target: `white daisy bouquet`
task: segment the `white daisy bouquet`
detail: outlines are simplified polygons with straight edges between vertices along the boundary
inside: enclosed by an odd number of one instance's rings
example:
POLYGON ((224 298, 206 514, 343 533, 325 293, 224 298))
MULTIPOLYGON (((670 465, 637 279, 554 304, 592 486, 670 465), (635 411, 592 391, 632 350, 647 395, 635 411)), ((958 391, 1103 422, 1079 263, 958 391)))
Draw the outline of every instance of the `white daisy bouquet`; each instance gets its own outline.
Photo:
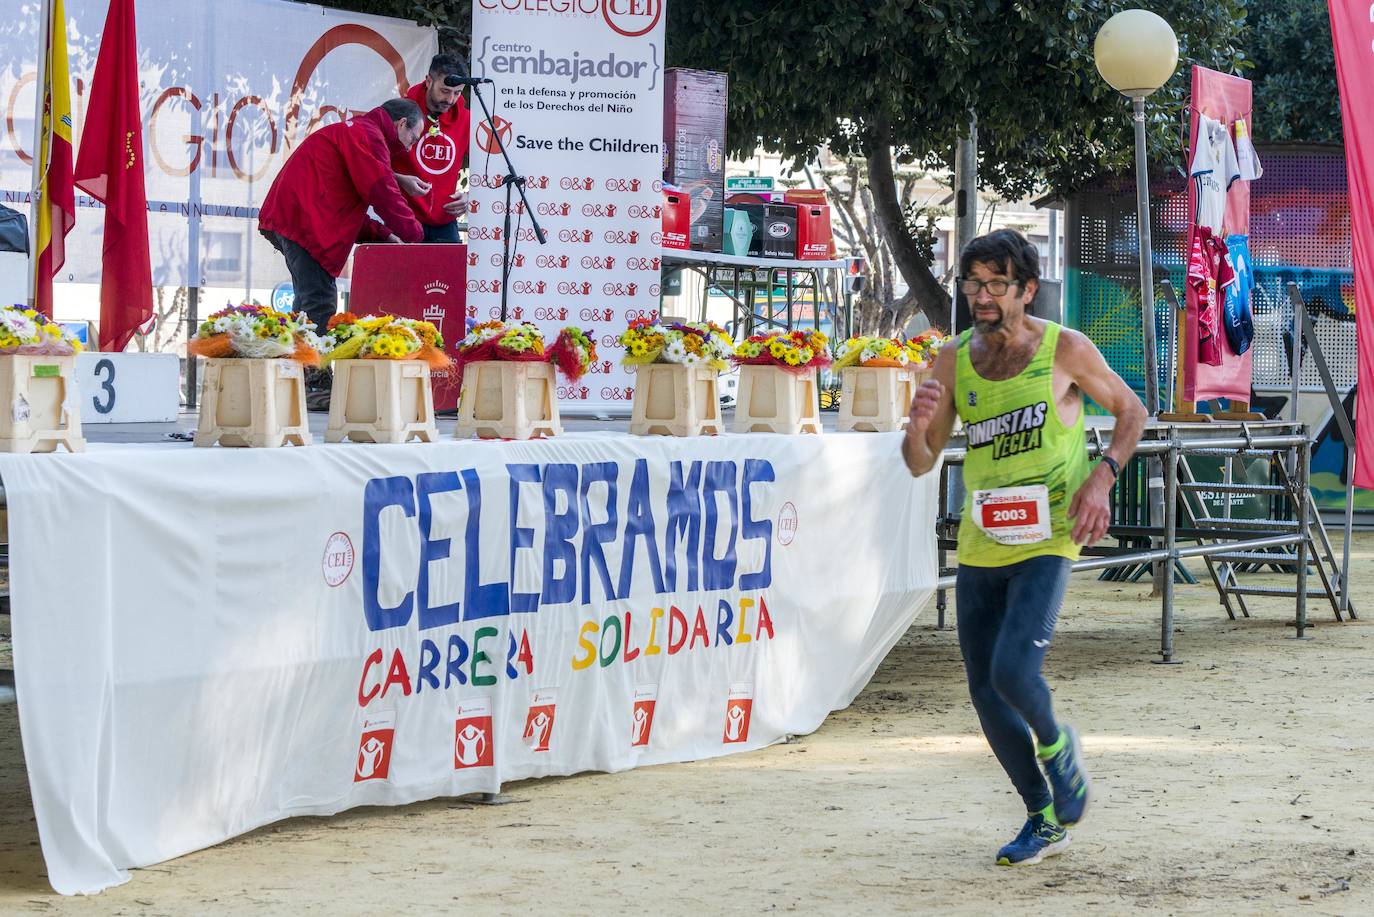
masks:
POLYGON ((60 325, 47 319, 44 315, 36 310, 14 307, 0 307, 0 354, 59 356, 71 355, 82 350, 80 342, 60 325))
POLYGON ((734 351, 733 341, 723 327, 710 322, 661 324, 644 320, 635 320, 619 338, 627 352, 621 364, 628 366, 668 363, 690 366, 704 365, 719 371, 725 370, 734 351))

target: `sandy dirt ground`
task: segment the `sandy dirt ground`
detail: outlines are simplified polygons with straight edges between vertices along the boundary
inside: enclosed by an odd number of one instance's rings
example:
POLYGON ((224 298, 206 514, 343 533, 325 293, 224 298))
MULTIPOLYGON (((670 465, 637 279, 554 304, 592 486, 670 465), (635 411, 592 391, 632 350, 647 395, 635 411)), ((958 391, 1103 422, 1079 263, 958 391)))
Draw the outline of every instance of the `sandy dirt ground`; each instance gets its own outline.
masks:
MULTIPOLYGON (((682 913, 1006 913, 1025 907, 1045 913, 1374 914, 1374 624, 1337 624, 1318 606, 1312 641, 1290 640, 1291 600, 1257 599, 1250 621, 1229 622, 1209 586, 1180 587, 1177 634, 1180 666, 1151 666, 1158 643, 1158 606, 1144 585, 1102 583, 1085 573, 1074 580, 1047 667, 1060 715, 1083 729, 1095 804, 1064 856, 1017 871, 993 866, 993 852, 1017 830, 1024 813, 984 742, 967 699, 953 631, 935 631, 932 602, 851 708, 835 714, 814 734, 758 752, 705 762, 509 785, 507 805, 486 807, 455 799, 285 822, 174 861, 134 872, 132 882, 91 899, 61 898, 46 883, 24 772, 16 707, 0 705, 0 914, 379 914, 403 912, 545 914, 682 913)), ((1355 582, 1374 583, 1374 535, 1358 539, 1355 582)), ((1374 586, 1354 592, 1374 622, 1374 586)))

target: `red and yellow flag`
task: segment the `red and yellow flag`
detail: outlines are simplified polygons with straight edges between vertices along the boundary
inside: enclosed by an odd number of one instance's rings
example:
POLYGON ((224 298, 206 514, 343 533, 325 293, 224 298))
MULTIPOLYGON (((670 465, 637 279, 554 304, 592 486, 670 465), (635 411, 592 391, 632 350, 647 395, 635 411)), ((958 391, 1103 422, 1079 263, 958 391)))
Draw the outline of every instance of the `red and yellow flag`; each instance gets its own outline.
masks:
POLYGON ((38 152, 37 168, 39 176, 35 258, 35 308, 52 318, 53 278, 65 262, 65 237, 75 224, 75 202, 73 172, 73 128, 65 17, 62 0, 51 0, 45 72, 39 89, 45 94, 38 152))

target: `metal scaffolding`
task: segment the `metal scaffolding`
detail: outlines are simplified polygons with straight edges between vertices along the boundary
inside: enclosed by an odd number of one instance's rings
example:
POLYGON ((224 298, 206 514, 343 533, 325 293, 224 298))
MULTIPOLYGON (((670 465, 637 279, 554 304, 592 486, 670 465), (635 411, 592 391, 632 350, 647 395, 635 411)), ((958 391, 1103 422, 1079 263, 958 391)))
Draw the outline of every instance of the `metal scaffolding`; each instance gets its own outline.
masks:
MULTIPOLYGON (((1171 572, 1183 559, 1205 557, 1222 605, 1234 619, 1231 597, 1237 596, 1242 613, 1248 617, 1242 596, 1292 596, 1295 600, 1295 637, 1303 639, 1308 628, 1307 599, 1314 596, 1329 599, 1337 621, 1343 620, 1342 609, 1356 617, 1347 592, 1347 573, 1335 565, 1319 515, 1312 510, 1308 481, 1311 447, 1308 427, 1288 420, 1186 424, 1153 422, 1147 426, 1132 464, 1155 457, 1162 467, 1163 517, 1158 524, 1120 524, 1115 518, 1107 538, 1116 537, 1119 546, 1090 546, 1073 566, 1075 572, 1128 566, 1159 565, 1171 572), (1188 463, 1190 457, 1236 458, 1267 455, 1271 468, 1277 467, 1279 484, 1198 483, 1188 463), (1269 494, 1281 497, 1291 508, 1291 520, 1272 502, 1270 519, 1256 520, 1212 516, 1204 509, 1194 512, 1188 494, 1203 488, 1229 494, 1269 494), (1242 586, 1236 571, 1259 566, 1294 570, 1296 587, 1242 586), (1309 564, 1318 564, 1323 590, 1308 592, 1307 579, 1309 564), (1293 553, 1266 553, 1273 548, 1291 548, 1293 553), (1189 524, 1179 525, 1180 509, 1189 524), (1148 550, 1133 546, 1149 540, 1148 550)), ((942 576, 937 584, 937 627, 946 627, 947 594, 956 580, 944 563, 956 543, 959 512, 944 500, 944 487, 937 528, 942 576)), ((1175 663, 1174 630, 1175 576, 1163 575, 1155 580, 1161 584, 1160 663, 1175 663)), ((958 439, 945 451, 942 474, 963 462, 967 449, 958 439)), ((1094 429, 1085 444, 1090 457, 1099 456, 1111 445, 1094 429)))

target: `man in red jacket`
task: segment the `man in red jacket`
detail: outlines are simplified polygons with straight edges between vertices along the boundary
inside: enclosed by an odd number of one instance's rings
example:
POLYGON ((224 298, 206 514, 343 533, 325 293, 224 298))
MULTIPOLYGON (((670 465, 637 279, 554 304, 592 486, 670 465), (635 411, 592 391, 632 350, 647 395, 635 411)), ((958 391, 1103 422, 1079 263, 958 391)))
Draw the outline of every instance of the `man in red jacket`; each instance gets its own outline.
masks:
POLYGON ((433 57, 426 79, 408 89, 407 98, 419 104, 425 116, 425 132, 411 150, 392 157, 392 166, 409 205, 423 228, 425 242, 460 242, 456 219, 467 211, 467 196, 457 188, 468 152, 470 117, 461 86, 455 81, 465 74, 461 59, 449 54, 439 54, 433 57))
POLYGON ((336 279, 341 272, 356 241, 421 242, 424 234, 400 190, 390 164, 393 156, 406 153, 423 132, 423 115, 414 101, 394 98, 363 115, 320 128, 301 143, 277 175, 260 209, 259 230, 285 257, 295 291, 295 310, 307 312, 322 334, 337 305, 336 279), (369 206, 381 221, 368 217, 369 206))

